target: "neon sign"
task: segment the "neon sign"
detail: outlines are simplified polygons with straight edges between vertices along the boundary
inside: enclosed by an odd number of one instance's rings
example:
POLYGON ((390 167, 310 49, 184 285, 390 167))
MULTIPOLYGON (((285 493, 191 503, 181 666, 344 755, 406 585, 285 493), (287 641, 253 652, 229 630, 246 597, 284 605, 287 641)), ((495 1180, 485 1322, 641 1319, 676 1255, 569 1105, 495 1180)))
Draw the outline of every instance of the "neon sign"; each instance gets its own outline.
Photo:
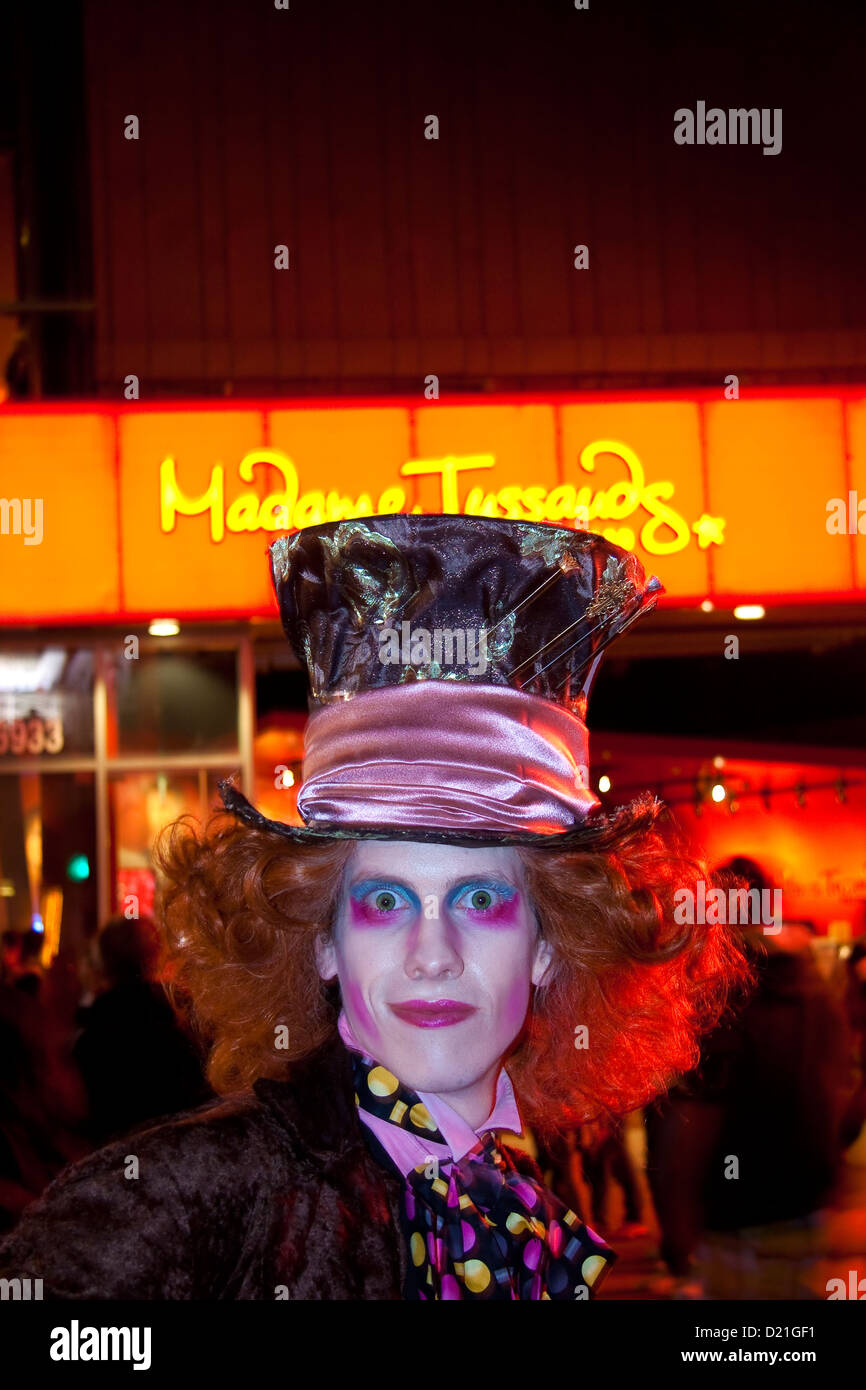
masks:
MULTIPOLYGON (((588 444, 579 455, 579 468, 591 475, 600 455, 610 455, 622 462, 626 476, 606 489, 566 483, 553 487, 512 485, 488 491, 480 483, 471 487, 461 509, 457 481, 461 474, 494 469, 495 455, 480 454, 409 460, 400 467, 400 477, 439 477, 441 512, 551 522, 597 531, 629 551, 638 543, 650 554, 669 555, 685 549, 694 535, 700 548, 723 544, 725 519, 704 513, 692 523, 670 505, 675 485, 666 479, 647 483, 644 467, 632 447, 618 440, 601 439, 588 444), (646 513, 638 527, 638 512, 646 513)), ((181 491, 175 458, 166 456, 160 467, 160 526, 165 534, 175 530, 178 516, 209 515, 211 541, 219 544, 227 533, 292 530, 334 520, 407 511, 406 489, 397 483, 382 489, 375 502, 368 492, 353 499, 333 490, 302 490, 294 461, 280 450, 259 447, 245 454, 237 468, 241 482, 252 484, 257 466, 272 466, 282 475, 282 488, 262 498, 252 490, 241 494, 225 507, 225 468, 220 462, 213 467, 206 491, 195 497, 181 491)))

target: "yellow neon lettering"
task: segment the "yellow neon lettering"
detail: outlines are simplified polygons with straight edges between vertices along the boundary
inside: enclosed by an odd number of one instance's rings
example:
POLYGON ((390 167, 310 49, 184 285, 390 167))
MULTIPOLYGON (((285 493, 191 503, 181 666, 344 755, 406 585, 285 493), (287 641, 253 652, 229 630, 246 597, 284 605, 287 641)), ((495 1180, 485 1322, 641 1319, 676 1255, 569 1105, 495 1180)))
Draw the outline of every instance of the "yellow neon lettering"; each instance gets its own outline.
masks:
POLYGON ((325 520, 325 500, 324 493, 320 491, 311 491, 301 495, 294 509, 293 518, 294 526, 298 529, 320 524, 325 520))
POLYGON ((174 531, 177 514, 193 516, 210 509, 211 519, 210 527, 212 539, 217 543, 223 539, 224 532, 223 511, 224 489, 224 471, 221 464, 215 465, 211 472, 211 479, 207 491, 197 498, 190 498, 183 494, 177 481, 175 460, 170 455, 160 464, 160 507, 161 529, 166 532, 174 531))
POLYGON ((470 490, 464 505, 464 514, 491 517, 500 516, 495 493, 485 493, 483 488, 479 486, 470 490))
MULTIPOLYGON (((509 485, 489 493, 477 484, 468 491, 463 514, 524 520, 557 522, 574 525, 577 515, 586 529, 593 520, 621 521, 642 507, 650 516, 640 532, 640 543, 649 554, 668 555, 684 549, 692 540, 688 522, 667 503, 674 495, 674 484, 666 479, 647 485, 642 464, 634 450, 621 441, 602 439, 587 444, 579 456, 580 467, 591 474, 600 455, 611 454, 625 465, 629 476, 603 489, 561 483, 548 491, 542 486, 509 485), (660 538, 664 527, 673 535, 671 539, 660 538)), ((173 532, 178 515, 194 516, 209 511, 211 540, 221 542, 227 529, 232 532, 302 528, 323 522, 364 516, 397 514, 406 510, 406 491, 398 484, 382 489, 375 510, 370 494, 362 493, 355 501, 333 489, 326 494, 316 489, 299 495, 299 476, 293 460, 278 450, 260 448, 245 454, 238 466, 240 479, 251 484, 256 466, 271 465, 282 475, 284 489, 268 494, 260 503, 255 492, 245 492, 234 500, 224 515, 224 468, 221 462, 213 466, 207 490, 196 498, 185 495, 178 484, 175 458, 168 456, 160 464, 160 519, 163 532, 173 532)), ((458 474, 495 467, 495 455, 479 454, 408 460, 401 468, 402 476, 439 476, 442 514, 459 514, 458 474)), ((602 533, 630 550, 636 542, 632 528, 609 526, 602 533)), ((711 535, 701 544, 722 544, 723 518, 715 518, 711 535)), ((423 512, 417 504, 410 509, 411 515, 423 512)))
POLYGON ((226 514, 226 527, 230 532, 253 531, 259 529, 260 521, 258 496, 251 493, 243 493, 230 504, 226 514))
POLYGON ((267 531, 289 528, 292 513, 297 501, 299 486, 298 474, 292 460, 280 451, 263 448, 246 453, 239 466, 239 473, 243 481, 253 482, 253 469, 260 464, 273 466, 282 474, 284 490, 267 495, 262 501, 259 508, 259 527, 267 531))
POLYGON ((603 453, 609 453, 623 460, 629 470, 630 481, 614 484, 606 494, 600 494, 589 513, 590 518, 600 515, 608 519, 622 519, 630 515, 641 505, 650 515, 650 519, 641 530, 641 544, 650 554, 669 554, 681 550, 688 544, 690 538, 688 525, 684 518, 672 508, 666 506, 662 500, 672 498, 675 484, 668 481, 660 481, 646 486, 643 467, 635 451, 621 441, 598 440, 585 447, 580 456, 580 465, 587 471, 594 471, 596 458, 603 453), (667 525, 674 533, 673 540, 665 541, 658 538, 658 529, 667 525))
POLYGON ((603 490, 593 493, 591 486, 584 486, 577 491, 577 508, 585 509, 587 520, 598 519, 604 519, 606 515, 606 495, 603 490))
POLYGON ((661 555, 671 554, 685 548, 689 542, 690 534, 687 522, 675 511, 659 499, 672 497, 674 492, 674 483, 667 481, 659 481, 644 489, 643 504, 646 510, 651 513, 651 518, 641 529, 641 543, 649 553, 661 555), (671 542, 658 539, 657 532, 661 526, 668 526, 674 533, 674 538, 671 542))
POLYGON ((522 489, 518 486, 509 486, 497 491, 497 501, 508 519, 522 519, 522 514, 519 507, 519 502, 522 489))
POLYGON ((441 478, 441 502, 443 514, 451 514, 460 512, 457 484, 457 475, 461 472, 484 468, 492 468, 495 464, 495 456, 488 454, 465 456, 448 456, 441 459, 423 460, 410 460, 401 466, 401 476, 427 476, 439 474, 441 478))
POLYGON ((627 444, 617 441, 602 439, 591 443, 582 450, 579 461, 581 468, 592 473, 595 469, 595 461, 599 455, 610 454, 624 462, 629 470, 630 481, 615 484, 608 490, 599 492, 589 511, 589 518, 600 517, 604 519, 620 520, 630 515, 640 505, 645 476, 638 456, 627 444))
POLYGON ((401 513, 405 507, 406 497, 405 490, 398 486, 391 486, 381 492, 377 509, 378 515, 395 514, 401 513))
POLYGON ((607 491, 607 514, 609 518, 618 520, 630 516, 640 505, 641 491, 631 483, 623 481, 613 484, 607 491))
POLYGON ((635 542, 635 536, 633 531, 627 527, 618 528, 614 527, 605 527, 602 533, 604 538, 626 550, 633 550, 635 542))
POLYGON ((336 521, 349 519, 355 515, 355 505, 349 497, 342 497, 334 490, 328 492, 325 504, 326 517, 328 521, 336 521))
POLYGON ((554 487, 547 495, 544 519, 551 522, 557 522, 563 520, 573 521, 577 507, 577 498, 575 489, 572 484, 565 484, 554 487))
POLYGON ((521 494, 521 502, 527 512, 529 521, 543 521, 545 512, 546 489, 541 486, 535 485, 523 490, 521 494))

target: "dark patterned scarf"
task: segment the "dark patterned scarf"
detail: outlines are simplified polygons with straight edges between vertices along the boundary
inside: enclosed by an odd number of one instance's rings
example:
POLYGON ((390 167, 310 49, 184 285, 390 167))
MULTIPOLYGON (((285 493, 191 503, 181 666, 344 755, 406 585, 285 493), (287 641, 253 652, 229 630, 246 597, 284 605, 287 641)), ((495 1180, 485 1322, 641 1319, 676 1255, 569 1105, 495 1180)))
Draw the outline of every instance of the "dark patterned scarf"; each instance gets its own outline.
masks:
MULTIPOLYGON (((571 1300, 592 1298, 618 1255, 550 1190, 516 1168, 509 1154, 498 1147, 490 1132, 461 1161, 452 1163, 432 1158, 417 1165, 406 1178, 382 1146, 376 1141, 377 1157, 407 1183, 400 1216, 409 1254, 404 1298, 412 1300, 445 1299, 571 1300)), ((418 1096, 378 1064, 355 1052, 351 1053, 358 1107, 430 1143, 448 1145, 418 1096), (375 1069, 374 1090, 368 1082, 375 1069)))

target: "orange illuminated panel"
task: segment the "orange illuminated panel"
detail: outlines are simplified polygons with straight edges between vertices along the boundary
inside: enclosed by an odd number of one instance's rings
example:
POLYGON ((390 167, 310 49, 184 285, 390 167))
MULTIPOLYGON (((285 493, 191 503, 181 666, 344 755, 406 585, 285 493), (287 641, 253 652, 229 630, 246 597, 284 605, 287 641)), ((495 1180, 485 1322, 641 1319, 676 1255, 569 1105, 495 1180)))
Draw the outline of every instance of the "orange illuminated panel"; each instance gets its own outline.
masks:
POLYGON ((795 401, 739 399, 706 405, 707 464, 713 509, 729 517, 725 545, 714 553, 715 585, 720 593, 744 597, 839 592, 849 589, 852 581, 851 552, 846 538, 827 534, 827 498, 845 491, 845 456, 843 438, 843 408, 837 399, 816 399, 795 401))
POLYGON ((529 520, 543 520, 547 495, 559 483, 555 447, 555 413, 552 405, 530 404, 519 406, 482 405, 478 406, 429 404, 416 411, 415 462, 410 461, 418 487, 417 501, 424 512, 467 512, 529 520))
POLYGON ((271 447, 282 452, 295 467, 289 476, 295 501, 289 520, 292 528, 353 516, 411 509, 412 486, 400 477, 400 466, 409 456, 409 411, 403 407, 374 407, 354 409, 274 409, 269 416, 271 447))
POLYGON ((3 621, 102 621, 120 609, 113 419, 109 415, 76 412, 40 414, 0 409, 0 609, 3 621))
POLYGON ((159 411, 122 415, 119 428, 123 466, 121 487, 123 587, 127 611, 142 616, 226 615, 270 611, 272 604, 267 563, 267 535, 258 526, 260 505, 276 481, 269 466, 252 469, 252 482, 244 482, 239 473, 238 463, 263 440, 262 414, 254 410, 206 411, 159 411))
MULTIPOLYGON (((866 931, 866 873, 864 869, 863 846, 866 833, 866 791, 860 769, 851 769, 846 806, 840 807, 834 790, 827 786, 827 768, 800 766, 793 780, 805 784, 804 805, 799 807, 791 790, 772 795, 769 811, 757 797, 743 797, 734 816, 726 803, 719 806, 705 800, 699 818, 688 804, 675 806, 676 818, 712 869, 744 852, 758 861, 772 883, 782 889, 783 918, 788 921, 810 920, 821 934, 831 933, 846 938, 866 931)), ((780 766, 768 769, 756 764, 743 766, 746 777, 752 775, 753 785, 763 786, 773 774, 781 778, 785 770, 780 766)), ((725 777, 736 778, 736 769, 729 763, 725 777)))
POLYGON ((712 538, 726 533, 710 526, 702 475, 698 404, 690 402, 664 402, 648 404, 644 402, 606 402, 562 407, 563 478, 577 489, 578 499, 589 507, 587 526, 637 554, 649 572, 659 575, 668 594, 704 598, 710 589, 707 550, 718 552, 718 542, 712 538))
MULTIPOLYGON (((838 502, 844 501, 848 528, 847 543, 850 547, 855 568, 855 585, 866 592, 866 401, 858 401, 848 408, 848 440, 850 452, 850 487, 830 494, 827 500, 837 503, 831 510, 838 511, 838 502)), ((839 543, 845 543, 840 535, 839 543)))
POLYGON ((454 511, 586 526, 634 552, 665 586, 669 602, 859 596, 866 590, 866 534, 833 534, 827 524, 829 499, 866 500, 866 402, 860 393, 828 388, 724 400, 716 393, 532 398, 465 398, 454 404, 412 400, 210 403, 163 406, 0 406, 0 570, 6 622, 143 620, 153 617, 238 617, 276 613, 267 564, 268 543, 277 535, 319 522, 401 511, 454 511), (28 545, 41 499, 42 535, 28 545))

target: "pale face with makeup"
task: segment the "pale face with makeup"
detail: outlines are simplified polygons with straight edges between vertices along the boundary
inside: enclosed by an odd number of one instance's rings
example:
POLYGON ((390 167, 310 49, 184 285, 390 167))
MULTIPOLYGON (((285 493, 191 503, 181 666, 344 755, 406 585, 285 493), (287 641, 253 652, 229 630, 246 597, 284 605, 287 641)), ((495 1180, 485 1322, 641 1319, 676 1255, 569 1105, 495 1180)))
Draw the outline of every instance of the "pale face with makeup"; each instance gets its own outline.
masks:
POLYGON ((317 965, 323 979, 339 978, 344 1009, 360 1045, 411 1089, 439 1095, 475 1128, 482 1124, 492 1108, 500 1063, 525 1022, 532 987, 541 983, 550 959, 550 948, 542 938, 524 886, 522 864, 515 851, 506 847, 462 848, 416 842, 358 841, 346 866, 332 941, 317 943, 317 965))

